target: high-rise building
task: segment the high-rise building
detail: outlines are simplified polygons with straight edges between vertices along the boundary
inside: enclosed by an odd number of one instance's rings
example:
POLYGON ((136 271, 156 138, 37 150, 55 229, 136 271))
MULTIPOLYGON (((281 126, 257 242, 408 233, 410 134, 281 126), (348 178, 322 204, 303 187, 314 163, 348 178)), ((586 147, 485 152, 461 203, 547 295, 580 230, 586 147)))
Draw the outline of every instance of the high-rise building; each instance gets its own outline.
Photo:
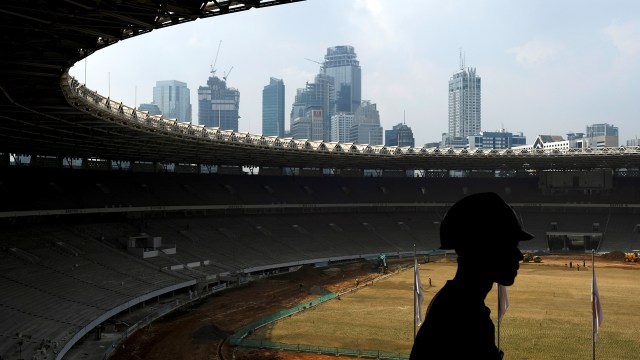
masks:
POLYGON ((182 122, 191 122, 192 118, 192 107, 190 101, 190 91, 186 83, 175 80, 166 80, 164 81, 157 81, 156 85, 153 89, 153 103, 157 105, 161 112, 163 117, 175 119, 182 122))
POLYGON ((305 113, 301 116, 294 119, 291 124, 291 136, 296 139, 305 139, 314 141, 317 140, 322 140, 323 125, 324 116, 322 107, 315 107, 311 106, 306 108, 305 113))
POLYGON ((329 115, 329 110, 333 105, 333 99, 331 98, 334 79, 323 74, 317 74, 314 83, 307 83, 305 89, 297 89, 297 93, 295 97, 290 116, 291 137, 298 139, 308 139, 330 141, 330 123, 331 119, 329 115), (305 131, 298 132, 296 129, 301 127, 297 125, 313 121, 314 123, 310 134, 305 131), (319 114, 322 118, 318 121, 321 121, 319 128, 317 123, 319 114))
POLYGON ((470 136, 477 134, 481 131, 481 78, 477 76, 475 68, 465 68, 463 56, 461 54, 460 61, 460 68, 449 80, 448 136, 450 138, 449 142, 454 143, 466 140, 470 136))
POLYGON ((355 113, 345 112, 338 112, 331 117, 331 141, 344 143, 349 142, 349 135, 350 129, 354 122, 355 117, 355 113))
POLYGON ((353 46, 335 46, 327 49, 322 69, 326 75, 330 76, 334 79, 335 107, 335 112, 355 112, 361 103, 361 68, 353 46))
POLYGON ((218 127, 222 129, 238 131, 239 123, 239 108, 240 92, 236 89, 231 87, 227 87, 226 81, 226 77, 222 79, 216 76, 214 70, 212 70, 212 76, 208 77, 207 86, 200 86, 198 90, 198 103, 199 107, 198 116, 198 124, 208 127, 218 127))
POLYGON ((350 130, 349 141, 356 144, 383 145, 383 130, 380 124, 380 117, 376 105, 367 100, 363 101, 354 114, 354 122, 350 130))
POLYGON ((262 134, 268 136, 274 136, 283 137, 285 132, 284 123, 285 86, 283 80, 270 77, 270 83, 263 88, 262 105, 262 134))
POLYGON ((400 147, 408 146, 415 147, 415 141, 414 136, 412 130, 408 125, 401 123, 394 126, 393 126, 391 130, 385 130, 385 146, 402 146, 400 147))

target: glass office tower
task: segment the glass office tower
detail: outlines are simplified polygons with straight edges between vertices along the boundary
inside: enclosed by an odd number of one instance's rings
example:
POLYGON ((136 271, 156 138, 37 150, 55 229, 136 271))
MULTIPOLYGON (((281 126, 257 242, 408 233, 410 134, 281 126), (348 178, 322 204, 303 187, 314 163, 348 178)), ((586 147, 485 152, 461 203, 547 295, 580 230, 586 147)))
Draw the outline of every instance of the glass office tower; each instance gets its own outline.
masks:
POLYGON ((335 108, 333 112, 355 112, 361 103, 361 68, 353 46, 335 46, 327 49, 322 68, 325 74, 334 78, 334 88, 335 96, 331 96, 336 99, 335 108))
POLYGON ((186 83, 174 80, 167 80, 165 81, 157 81, 156 85, 153 89, 153 104, 156 104, 165 118, 171 118, 176 119, 181 122, 191 122, 192 118, 192 109, 190 101, 190 91, 186 83))
POLYGON ((274 136, 283 137, 285 132, 284 125, 284 104, 285 88, 283 80, 270 77, 270 83, 263 88, 262 99, 262 134, 268 136, 274 136))

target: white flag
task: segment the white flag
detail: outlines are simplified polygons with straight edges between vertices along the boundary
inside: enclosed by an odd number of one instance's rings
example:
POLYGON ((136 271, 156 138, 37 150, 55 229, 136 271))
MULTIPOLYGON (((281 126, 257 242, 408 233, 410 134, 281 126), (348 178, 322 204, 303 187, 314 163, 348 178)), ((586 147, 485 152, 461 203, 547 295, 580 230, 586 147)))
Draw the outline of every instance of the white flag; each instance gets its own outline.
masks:
POLYGON ((423 297, 420 280, 418 264, 417 263, 417 259, 414 259, 414 277, 415 305, 414 303, 415 321, 416 325, 419 326, 422 324, 422 310, 423 297))
POLYGON ((499 300, 498 315, 498 321, 501 321, 509 306, 509 302, 508 299, 506 286, 500 285, 502 284, 498 284, 498 296, 499 300))
POLYGON ((602 310, 595 274, 595 270, 592 274, 592 295, 591 299, 592 303, 593 327, 593 333, 594 331, 593 337, 596 341, 598 337, 599 328, 601 324, 603 319, 602 314, 602 310))

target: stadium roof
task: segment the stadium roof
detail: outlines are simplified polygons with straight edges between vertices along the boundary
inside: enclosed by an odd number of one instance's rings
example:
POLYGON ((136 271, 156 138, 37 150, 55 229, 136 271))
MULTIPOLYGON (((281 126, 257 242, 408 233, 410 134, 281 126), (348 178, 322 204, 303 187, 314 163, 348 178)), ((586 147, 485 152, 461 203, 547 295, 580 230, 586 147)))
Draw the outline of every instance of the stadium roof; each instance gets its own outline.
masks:
POLYGON ((12 0, 0 4, 0 25, 2 29, 0 60, 0 153, 117 160, 225 165, 377 169, 449 169, 472 170, 557 169, 640 168, 640 148, 616 148, 561 151, 557 150, 471 150, 375 146, 324 142, 272 137, 209 128, 146 114, 120 103, 116 103, 84 87, 68 75, 68 68, 97 50, 134 36, 143 35, 153 30, 194 20, 251 9, 297 2, 302 0, 190 1, 56 1, 12 0))

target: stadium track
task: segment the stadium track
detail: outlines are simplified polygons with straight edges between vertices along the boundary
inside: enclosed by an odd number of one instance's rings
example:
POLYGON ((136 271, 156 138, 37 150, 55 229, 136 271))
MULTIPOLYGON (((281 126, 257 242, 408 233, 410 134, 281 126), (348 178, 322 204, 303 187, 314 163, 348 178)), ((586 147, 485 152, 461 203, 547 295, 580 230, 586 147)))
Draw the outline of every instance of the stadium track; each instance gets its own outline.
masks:
MULTIPOLYGON (((137 332, 124 343, 124 347, 120 349, 111 356, 109 360, 122 360, 136 358, 145 358, 157 360, 175 360, 210 359, 211 353, 216 353, 221 360, 230 360, 234 358, 234 349, 227 344, 228 335, 242 326, 263 317, 305 302, 317 297, 308 291, 313 287, 322 287, 331 291, 340 292, 353 287, 355 279, 360 279, 362 284, 383 275, 371 272, 371 265, 367 262, 361 262, 339 266, 340 272, 331 272, 305 267, 294 273, 276 277, 263 279, 244 287, 233 289, 206 299, 200 305, 164 321, 159 321, 137 332), (210 330, 205 336, 195 334, 202 334, 205 328, 210 330), (298 286, 299 282, 305 285, 303 291, 298 286)), ((253 349, 236 348, 235 360, 309 360, 354 359, 351 357, 253 349)))
MULTIPOLYGON (((323 286, 334 291, 351 287, 356 278, 374 278, 380 275, 372 274, 368 266, 358 269, 358 265, 341 266, 345 279, 332 277, 328 279, 309 269, 301 270, 301 274, 289 274, 282 278, 264 279, 248 287, 222 295, 226 299, 223 303, 228 304, 235 302, 241 303, 248 298, 264 302, 264 309, 256 313, 243 312, 245 314, 235 313, 231 319, 237 323, 236 327, 257 320, 265 314, 273 314, 285 308, 287 303, 296 304, 308 301, 309 297, 301 296, 300 292, 287 292, 281 293, 284 297, 276 299, 273 297, 265 298, 264 293, 268 288, 273 294, 279 294, 278 288, 294 286, 298 281, 302 281, 306 284, 313 284, 323 286), (236 317, 245 315, 243 319, 236 317), (291 283, 294 276, 296 281, 291 283)), ((129 339, 125 344, 127 350, 137 348, 135 355, 141 358, 152 358, 156 360, 184 360, 199 359, 190 355, 178 356, 171 354, 165 357, 159 356, 157 351, 151 352, 152 344, 170 341, 162 346, 179 348, 184 352, 188 352, 185 344, 180 342, 170 343, 171 339, 179 337, 181 332, 193 333, 196 327, 186 325, 193 319, 208 317, 207 309, 220 305, 222 299, 212 298, 213 305, 204 305, 194 310, 195 314, 186 314, 186 321, 160 324, 154 324, 154 331, 142 330, 144 332, 129 339), (167 328, 167 333, 163 332, 160 327, 167 328)), ((237 348, 235 354, 232 347, 228 346, 226 338, 218 342, 217 349, 217 359, 224 360, 353 360, 353 357, 297 352, 237 348)), ((531 266, 546 266, 563 267, 570 261, 577 263, 583 260, 588 262, 592 259, 590 255, 575 254, 567 256, 543 256, 543 262, 531 266)), ((625 263, 623 258, 607 257, 599 257, 597 261, 599 268, 617 268, 627 270, 640 270, 640 264, 625 263)), ((135 357, 133 352, 120 350, 110 360, 122 360, 135 357)), ((211 322, 219 328, 225 328, 225 321, 219 322, 219 318, 211 322)))

